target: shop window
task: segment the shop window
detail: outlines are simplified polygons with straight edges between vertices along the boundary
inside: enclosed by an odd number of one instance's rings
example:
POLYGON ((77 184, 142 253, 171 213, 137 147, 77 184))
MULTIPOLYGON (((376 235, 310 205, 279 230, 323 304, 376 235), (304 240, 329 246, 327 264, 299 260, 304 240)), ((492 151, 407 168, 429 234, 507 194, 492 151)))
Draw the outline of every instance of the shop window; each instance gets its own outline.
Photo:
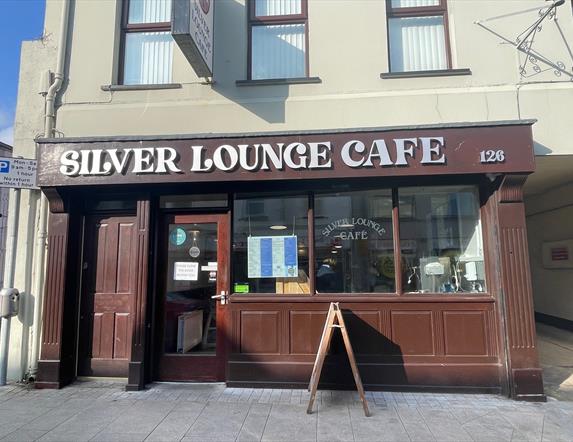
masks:
POLYGON ((165 84, 172 82, 172 70, 173 40, 171 36, 171 0, 126 0, 122 28, 122 50, 120 66, 120 83, 126 85, 165 84))
POLYGON ((233 292, 240 293, 305 294, 310 294, 308 250, 308 196, 280 196, 253 198, 237 197, 234 202, 233 241, 232 261, 233 273, 233 292))
POLYGON ((308 75, 307 58, 308 34, 307 11, 307 0, 250 0, 249 36, 250 40, 250 56, 249 75, 250 79, 269 79, 306 77, 308 75))
POLYGON ((390 72, 401 72, 444 70, 451 68, 449 48, 446 0, 387 0, 388 33, 390 72))
POLYGON ((314 209, 315 221, 316 292, 321 293, 329 292, 340 293, 387 293, 395 291, 394 257, 392 219, 392 190, 372 190, 368 191, 321 194, 315 195, 314 209))
POLYGON ((400 240, 403 275, 403 292, 432 293, 448 293, 455 294, 485 292, 484 257, 481 224, 479 214, 479 202, 477 189, 472 186, 448 186, 446 187, 420 187, 399 189, 400 229, 400 240))

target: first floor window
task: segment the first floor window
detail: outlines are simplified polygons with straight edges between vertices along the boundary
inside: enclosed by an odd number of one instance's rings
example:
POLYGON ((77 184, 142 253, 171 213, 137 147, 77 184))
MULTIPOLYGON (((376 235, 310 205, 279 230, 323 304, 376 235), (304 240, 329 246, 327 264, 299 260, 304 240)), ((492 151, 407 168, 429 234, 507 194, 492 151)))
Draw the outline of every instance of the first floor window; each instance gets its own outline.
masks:
POLYGON ((127 85, 160 84, 170 83, 172 79, 173 40, 170 33, 171 21, 171 0, 127 0, 122 29, 122 44, 121 83, 127 85))
POLYGON ((388 0, 388 35, 390 66, 390 72, 401 72, 443 70, 450 68, 448 44, 446 0, 388 0))
POLYGON ((296 78, 307 76, 307 25, 306 0, 252 0, 251 4, 249 25, 250 39, 250 79, 256 79, 296 78))

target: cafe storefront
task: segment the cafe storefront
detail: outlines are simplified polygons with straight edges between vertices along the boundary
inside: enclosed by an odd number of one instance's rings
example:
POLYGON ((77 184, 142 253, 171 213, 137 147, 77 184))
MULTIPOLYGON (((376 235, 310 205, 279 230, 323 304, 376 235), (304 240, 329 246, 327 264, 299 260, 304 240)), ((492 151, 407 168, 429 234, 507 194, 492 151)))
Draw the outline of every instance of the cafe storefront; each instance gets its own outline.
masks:
MULTIPOLYGON (((271 386, 305 387, 309 380, 328 306, 331 301, 340 302, 366 389, 437 390, 501 392, 518 399, 543 400, 543 390, 535 340, 522 187, 535 166, 531 130, 532 120, 485 123, 257 134, 45 139, 38 142, 39 184, 50 201, 48 254, 41 351, 37 387, 59 388, 79 376, 127 377, 127 389, 141 389, 150 381, 223 381, 232 386, 266 387, 271 386)), ((353 378, 340 341, 333 341, 320 383, 325 387, 352 388, 353 378)))

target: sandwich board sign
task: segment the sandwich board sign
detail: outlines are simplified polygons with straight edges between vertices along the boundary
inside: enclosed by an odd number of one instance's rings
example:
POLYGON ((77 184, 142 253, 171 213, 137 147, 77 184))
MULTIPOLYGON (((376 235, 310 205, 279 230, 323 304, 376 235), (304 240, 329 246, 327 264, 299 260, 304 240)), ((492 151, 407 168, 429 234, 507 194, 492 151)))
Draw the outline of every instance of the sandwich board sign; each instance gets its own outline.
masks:
POLYGON ((36 159, 29 159, 5 157, 0 157, 0 187, 5 187, 21 189, 37 189, 36 181, 37 163, 36 159))

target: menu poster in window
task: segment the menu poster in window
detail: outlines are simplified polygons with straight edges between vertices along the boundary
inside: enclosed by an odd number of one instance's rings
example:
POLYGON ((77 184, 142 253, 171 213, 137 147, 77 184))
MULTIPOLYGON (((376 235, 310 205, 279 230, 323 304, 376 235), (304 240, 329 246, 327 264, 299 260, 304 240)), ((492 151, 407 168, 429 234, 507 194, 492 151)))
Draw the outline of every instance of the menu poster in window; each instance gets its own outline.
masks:
POLYGON ((199 262, 174 262, 174 274, 173 279, 176 281, 197 281, 199 273, 199 262))
POLYGON ((297 236, 252 236, 248 238, 248 278, 279 278, 298 277, 297 236))

